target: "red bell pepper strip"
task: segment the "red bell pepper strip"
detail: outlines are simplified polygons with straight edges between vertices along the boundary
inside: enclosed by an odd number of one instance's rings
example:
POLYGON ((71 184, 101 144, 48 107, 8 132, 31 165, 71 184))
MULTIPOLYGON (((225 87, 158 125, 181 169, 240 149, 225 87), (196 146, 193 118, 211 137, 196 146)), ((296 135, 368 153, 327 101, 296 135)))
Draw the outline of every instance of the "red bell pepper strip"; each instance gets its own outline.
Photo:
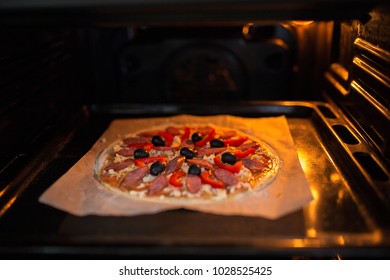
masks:
POLYGON ((149 151, 155 146, 151 143, 135 143, 127 145, 128 147, 141 148, 146 149, 144 150, 149 151))
POLYGON ((201 178, 202 183, 211 185, 214 188, 224 188, 224 184, 220 181, 217 181, 210 178, 210 173, 207 171, 203 171, 200 176, 201 178))
POLYGON ((182 142, 188 139, 189 139, 191 130, 190 129, 189 127, 185 127, 184 130, 184 132, 181 136, 181 140, 182 142))
POLYGON ((169 179, 169 184, 176 187, 181 187, 182 185, 182 181, 185 175, 185 172, 183 170, 179 170, 175 172, 174 172, 169 179))
POLYGON ((237 173, 240 172, 241 166, 242 166, 242 162, 241 161, 237 161, 234 165, 226 164, 221 160, 220 156, 216 156, 214 159, 214 163, 219 167, 224 169, 233 173, 237 173))
POLYGON ((224 144, 227 148, 227 146, 232 146, 236 147, 244 143, 248 138, 249 137, 239 137, 241 138, 230 139, 224 140, 224 144))
POLYGON ((167 160, 167 158, 163 156, 154 156, 156 157, 151 157, 135 159, 134 163, 135 163, 136 166, 141 167, 145 166, 147 164, 152 163, 156 161, 166 162, 167 160))
POLYGON ((214 129, 212 129, 212 130, 206 137, 199 141, 195 142, 195 144, 197 147, 201 147, 205 146, 208 142, 214 139, 216 133, 214 129))
POLYGON ((250 148, 244 151, 235 151, 234 154, 236 157, 236 158, 240 158, 241 159, 246 157, 250 155, 255 153, 256 149, 254 148, 250 148))
POLYGON ((172 144, 174 137, 174 135, 168 132, 162 131, 163 132, 159 132, 159 135, 165 139, 165 146, 166 146, 170 147, 172 144))

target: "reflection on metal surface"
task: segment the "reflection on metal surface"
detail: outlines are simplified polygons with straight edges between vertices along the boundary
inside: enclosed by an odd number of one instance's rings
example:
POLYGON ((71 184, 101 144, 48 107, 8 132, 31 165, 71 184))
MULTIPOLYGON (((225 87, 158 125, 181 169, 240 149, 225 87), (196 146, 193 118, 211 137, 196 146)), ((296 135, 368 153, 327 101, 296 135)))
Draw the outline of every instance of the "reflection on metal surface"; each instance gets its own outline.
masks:
POLYGON ((345 89, 343 85, 336 80, 330 72, 326 72, 324 75, 328 82, 335 88, 343 95, 345 96, 349 93, 347 89, 345 89))
POLYGON ((331 64, 330 68, 332 71, 334 73, 344 81, 342 82, 348 82, 349 72, 341 65, 337 63, 332 63, 334 64, 331 64))
POLYGON ((390 87, 390 78, 386 76, 386 74, 379 71, 374 67, 370 65, 364 60, 358 57, 354 57, 353 62, 354 65, 358 67, 369 75, 373 77, 379 81, 381 83, 382 83, 388 87, 390 87))
POLYGON ((317 233, 316 229, 312 228, 308 228, 306 232, 307 236, 307 237, 312 238, 313 238, 317 237, 317 233))
POLYGON ((299 20, 295 20, 290 22, 292 23, 290 24, 297 26, 307 26, 313 23, 315 21, 305 21, 299 20))
POLYGON ((363 86, 356 81, 354 79, 351 83, 351 88, 363 98, 367 101, 365 102, 369 102, 372 107, 373 107, 384 116, 388 119, 390 118, 390 113, 388 109, 388 108, 379 102, 374 98, 372 97, 370 93, 365 90, 365 88, 361 87, 363 86))
POLYGON ((390 52, 377 46, 372 44, 367 41, 360 38, 357 38, 354 42, 354 47, 357 48, 362 49, 360 50, 366 51, 377 57, 381 58, 390 62, 390 52))
MULTIPOLYGON (((0 203, 0 217, 5 214, 7 210, 11 207, 14 202, 16 198, 16 197, 11 198, 13 199, 8 200, 6 204, 2 205, 0 203)), ((11 188, 11 186, 12 185, 8 184, 0 192, 0 199, 4 198, 11 188)))
POLYGON ((5 194, 10 187, 10 185, 6 185, 8 186, 5 186, 3 190, 0 191, 0 198, 5 194))
POLYGON ((345 194, 344 190, 339 190, 337 200, 337 204, 342 204, 344 196, 345 196, 345 194))
POLYGON ((308 164, 305 162, 309 159, 306 158, 306 154, 302 153, 301 151, 297 151, 299 160, 302 168, 305 174, 309 171, 308 168, 308 164))
POLYGON ((330 177, 331 182, 335 184, 338 183, 340 183, 341 178, 339 174, 335 172, 331 174, 330 177))
POLYGON ((253 28, 254 24, 255 23, 248 23, 244 25, 242 29, 242 33, 243 37, 247 39, 251 39, 252 36, 250 30, 251 32, 251 28, 253 28))
POLYGON ((343 235, 339 235, 337 239, 338 239, 338 240, 337 244, 341 246, 345 245, 345 240, 343 235))
POLYGON ((304 208, 305 221, 306 227, 306 238, 300 241, 295 239, 292 246, 297 247, 310 244, 312 246, 328 246, 331 244, 343 247, 353 244, 376 244, 382 241, 380 233, 375 229, 375 225, 364 210, 364 205, 354 196, 331 156, 323 145, 318 132, 309 121, 306 123, 301 120, 288 119, 290 130, 293 136, 298 155, 301 165, 311 189, 314 199, 311 203, 304 208))
MULTIPOLYGON (((13 204, 15 201, 17 197, 18 196, 15 196, 10 199, 9 199, 5 205, 1 206, 0 211, 0 217, 4 215, 7 211, 13 204)), ((10 188, 10 185, 8 185, 0 194, 0 199, 6 192, 6 190, 10 188)))
MULTIPOLYGON (((312 187, 312 194, 314 199, 313 200, 309 205, 307 208, 307 216, 311 221, 315 221, 316 220, 318 205, 317 206, 319 197, 318 196, 318 192, 316 188, 312 187)), ((312 227, 308 229, 312 230, 311 231, 311 233, 315 232, 317 236, 317 232, 315 228, 312 227)), ((311 186, 313 186, 312 184, 311 186)), ((308 235, 308 232, 307 233, 308 235)))
POLYGON ((305 247, 305 243, 304 240, 300 239, 293 239, 293 247, 296 248, 301 248, 305 247))

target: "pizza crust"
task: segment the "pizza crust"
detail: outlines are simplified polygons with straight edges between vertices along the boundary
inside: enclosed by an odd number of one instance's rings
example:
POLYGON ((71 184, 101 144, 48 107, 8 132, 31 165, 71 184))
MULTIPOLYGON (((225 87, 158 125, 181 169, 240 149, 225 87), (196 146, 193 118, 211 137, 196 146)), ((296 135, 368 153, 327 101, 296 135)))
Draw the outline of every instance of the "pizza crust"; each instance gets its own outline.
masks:
MULTIPOLYGON (((147 200, 154 200, 170 202, 203 201, 201 202, 218 201, 229 199, 259 191, 269 185, 276 177, 281 167, 281 161, 273 148, 258 138, 240 131, 229 128, 216 126, 211 124, 204 125, 188 123, 186 124, 167 124, 153 127, 125 135, 116 141, 112 143, 100 153, 96 160, 94 168, 95 178, 99 181, 101 185, 108 189, 129 197, 147 200), (178 128, 182 133, 185 126, 191 128, 191 133, 198 130, 206 130, 210 128, 214 129, 216 133, 215 137, 219 138, 227 136, 227 140, 239 137, 247 137, 246 143, 252 141, 260 144, 255 153, 238 161, 243 161, 247 159, 262 163, 264 170, 257 172, 253 172, 242 164, 239 172, 234 174, 238 179, 238 183, 234 185, 228 185, 224 184, 223 188, 216 188, 208 184, 203 182, 200 190, 196 193, 192 193, 187 189, 184 178, 182 187, 178 188, 169 184, 156 194, 150 195, 149 185, 158 177, 148 173, 131 188, 125 188, 121 187, 121 183, 126 175, 138 168, 135 164, 130 164, 125 168, 118 171, 112 169, 104 170, 110 165, 114 163, 121 163, 127 160, 135 160, 132 156, 122 156, 116 153, 125 147, 123 140, 132 137, 137 137, 145 135, 151 136, 161 131, 166 131, 169 127, 178 128), (230 131, 234 131, 236 135, 229 138, 230 131)), ((172 142, 171 147, 177 147, 177 150, 173 150, 164 151, 151 149, 149 153, 151 157, 166 156, 168 162, 178 155, 181 144, 180 135, 176 135, 172 142)), ((202 159, 206 160, 215 168, 219 168, 215 165, 214 158, 219 155, 212 154, 210 155, 203 155, 202 159)), ((187 174, 189 165, 186 161, 180 168, 187 174)), ((238 148, 229 146, 226 151, 236 151, 238 148)), ((161 173, 169 180, 172 174, 167 174, 161 173)), ((204 147, 209 148, 209 142, 204 147)), ((207 169, 202 168, 202 172, 207 169)))

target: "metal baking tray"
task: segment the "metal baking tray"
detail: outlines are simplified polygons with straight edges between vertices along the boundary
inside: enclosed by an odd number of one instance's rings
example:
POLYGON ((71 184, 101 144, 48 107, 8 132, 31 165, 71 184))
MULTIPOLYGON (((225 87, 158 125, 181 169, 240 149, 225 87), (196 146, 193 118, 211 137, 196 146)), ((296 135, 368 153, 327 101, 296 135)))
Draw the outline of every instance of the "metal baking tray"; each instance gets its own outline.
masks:
MULTIPOLYGON (((390 257, 389 186, 389 171, 383 160, 344 116, 336 106, 322 102, 252 102, 220 105, 211 104, 179 105, 94 105, 89 107, 63 127, 60 133, 54 133, 41 149, 17 157, 0 175, 2 186, 0 190, 0 255, 4 257, 21 258, 103 258, 178 257, 211 256, 259 258, 386 258, 390 257), (115 118, 149 117, 175 115, 181 113, 199 115, 229 114, 246 117, 260 117, 286 115, 299 159, 315 199, 303 209, 273 221, 267 219, 236 216, 221 216, 185 210, 175 210, 156 214, 131 217, 105 217, 97 216, 77 217, 39 203, 38 198, 44 191, 84 155, 115 118)), ((294 187, 294 178, 292 178, 290 187, 294 187)))

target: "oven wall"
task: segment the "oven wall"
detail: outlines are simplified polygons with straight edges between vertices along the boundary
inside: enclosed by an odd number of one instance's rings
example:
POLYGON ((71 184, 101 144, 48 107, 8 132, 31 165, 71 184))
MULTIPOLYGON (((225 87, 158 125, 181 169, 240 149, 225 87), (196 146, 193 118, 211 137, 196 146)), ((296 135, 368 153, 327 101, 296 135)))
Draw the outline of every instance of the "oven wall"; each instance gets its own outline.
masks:
POLYGON ((205 27, 178 27, 134 26, 123 28, 97 28, 89 30, 91 50, 90 54, 96 83, 95 92, 96 101, 103 103, 109 102, 130 103, 206 103, 212 101, 227 102, 237 100, 271 100, 298 99, 293 69, 297 59, 297 43, 294 29, 285 24, 261 25, 248 24, 243 26, 205 27))
POLYGON ((389 8, 377 8, 358 20, 282 21, 259 21, 239 24, 183 26, 173 25, 126 25, 122 23, 113 27, 81 26, 51 27, 47 24, 36 23, 30 28, 20 24, 1 29, 0 86, 1 135, 11 135, 1 139, 1 157, 0 168, 6 166, 9 161, 28 150, 26 146, 38 143, 42 134, 66 120, 84 105, 94 104, 153 103, 187 103, 234 102, 246 100, 319 100, 324 98, 341 106, 376 148, 388 159, 389 151, 389 65, 389 8))
POLYGON ((332 51, 332 60, 329 68, 325 73, 326 88, 324 94, 329 101, 337 103, 367 140, 388 163, 390 160, 390 109, 390 8, 381 6, 374 9, 363 20, 356 20, 337 22, 334 28, 334 39, 332 51))
POLYGON ((0 29, 0 136, 0 172, 19 157, 24 156, 39 146, 45 145, 45 136, 58 128, 80 109, 86 98, 87 69, 84 62, 85 50, 83 36, 79 30, 73 30, 41 28, 26 28, 19 27, 15 28, 0 29))

